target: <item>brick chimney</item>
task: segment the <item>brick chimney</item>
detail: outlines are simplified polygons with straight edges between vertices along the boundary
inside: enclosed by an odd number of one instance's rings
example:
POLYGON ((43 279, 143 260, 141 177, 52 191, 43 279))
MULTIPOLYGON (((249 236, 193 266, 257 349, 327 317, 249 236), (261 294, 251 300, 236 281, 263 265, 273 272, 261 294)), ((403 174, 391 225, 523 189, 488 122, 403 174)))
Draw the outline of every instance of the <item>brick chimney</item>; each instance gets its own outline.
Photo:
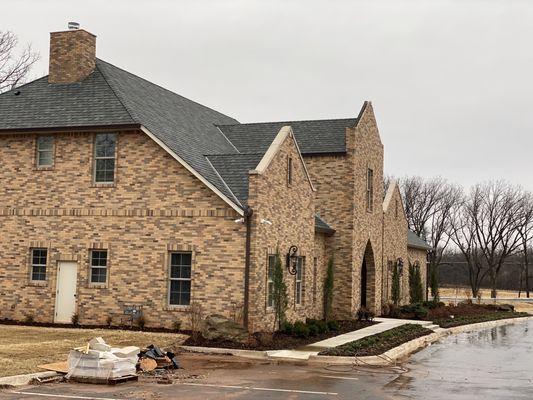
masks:
POLYGON ((60 83, 65 84, 79 82, 86 78, 95 68, 96 58, 96 36, 80 28, 77 23, 69 23, 69 30, 50 33, 50 48, 49 75, 48 79, 49 83, 60 83))

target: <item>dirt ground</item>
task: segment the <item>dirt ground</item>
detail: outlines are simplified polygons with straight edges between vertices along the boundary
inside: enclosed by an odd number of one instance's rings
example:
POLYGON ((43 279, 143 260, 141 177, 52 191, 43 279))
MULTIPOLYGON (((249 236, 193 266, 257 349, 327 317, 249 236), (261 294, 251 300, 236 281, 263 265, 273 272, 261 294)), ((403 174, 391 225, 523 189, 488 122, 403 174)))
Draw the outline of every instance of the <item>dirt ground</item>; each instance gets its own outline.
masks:
POLYGON ((84 346, 91 338, 101 336, 110 345, 119 347, 129 345, 141 347, 154 343, 163 348, 171 348, 182 343, 188 337, 184 335, 168 333, 155 333, 100 329, 74 329, 0 325, 0 377, 44 371, 36 367, 39 365, 66 360, 69 352, 72 348, 84 346))

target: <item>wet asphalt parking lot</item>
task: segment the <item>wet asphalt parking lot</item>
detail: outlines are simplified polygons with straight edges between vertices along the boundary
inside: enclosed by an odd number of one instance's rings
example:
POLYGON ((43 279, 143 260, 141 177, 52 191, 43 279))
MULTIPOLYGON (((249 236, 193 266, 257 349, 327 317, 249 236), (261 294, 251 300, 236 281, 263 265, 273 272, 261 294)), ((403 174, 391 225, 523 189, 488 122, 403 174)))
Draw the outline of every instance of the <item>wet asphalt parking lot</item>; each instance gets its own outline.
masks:
POLYGON ((109 400, 141 399, 145 400, 168 399, 337 399, 429 399, 435 400, 476 399, 490 400, 511 399, 533 399, 533 321, 480 331, 450 336, 415 354, 399 369, 348 368, 344 367, 329 368, 255 362, 229 362, 221 357, 206 358, 186 355, 184 362, 185 370, 193 370, 197 376, 193 379, 180 380, 167 385, 145 380, 113 387, 65 383, 42 385, 0 392, 0 399, 11 400, 48 399, 109 400))

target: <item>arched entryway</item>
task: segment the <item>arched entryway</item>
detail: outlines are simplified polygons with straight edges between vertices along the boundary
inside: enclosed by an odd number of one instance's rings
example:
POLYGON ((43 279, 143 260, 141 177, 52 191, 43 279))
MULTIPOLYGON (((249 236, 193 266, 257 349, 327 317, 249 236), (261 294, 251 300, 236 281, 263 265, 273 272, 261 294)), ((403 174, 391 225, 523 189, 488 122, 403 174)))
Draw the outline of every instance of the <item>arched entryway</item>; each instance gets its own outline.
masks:
POLYGON ((360 306, 374 311, 375 305, 375 270, 374 253, 370 241, 368 241, 365 250, 361 267, 360 284, 360 306))

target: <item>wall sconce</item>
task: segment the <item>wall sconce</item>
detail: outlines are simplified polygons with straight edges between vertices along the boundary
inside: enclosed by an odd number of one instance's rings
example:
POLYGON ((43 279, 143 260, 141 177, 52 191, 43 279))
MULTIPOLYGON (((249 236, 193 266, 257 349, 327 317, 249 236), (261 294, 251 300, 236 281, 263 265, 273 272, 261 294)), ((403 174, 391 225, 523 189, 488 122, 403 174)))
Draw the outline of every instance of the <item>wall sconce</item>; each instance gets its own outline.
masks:
POLYGON ((297 257, 298 247, 294 245, 290 246, 290 247, 286 257, 287 259, 287 269, 290 275, 296 275, 297 271, 298 255, 297 257))

